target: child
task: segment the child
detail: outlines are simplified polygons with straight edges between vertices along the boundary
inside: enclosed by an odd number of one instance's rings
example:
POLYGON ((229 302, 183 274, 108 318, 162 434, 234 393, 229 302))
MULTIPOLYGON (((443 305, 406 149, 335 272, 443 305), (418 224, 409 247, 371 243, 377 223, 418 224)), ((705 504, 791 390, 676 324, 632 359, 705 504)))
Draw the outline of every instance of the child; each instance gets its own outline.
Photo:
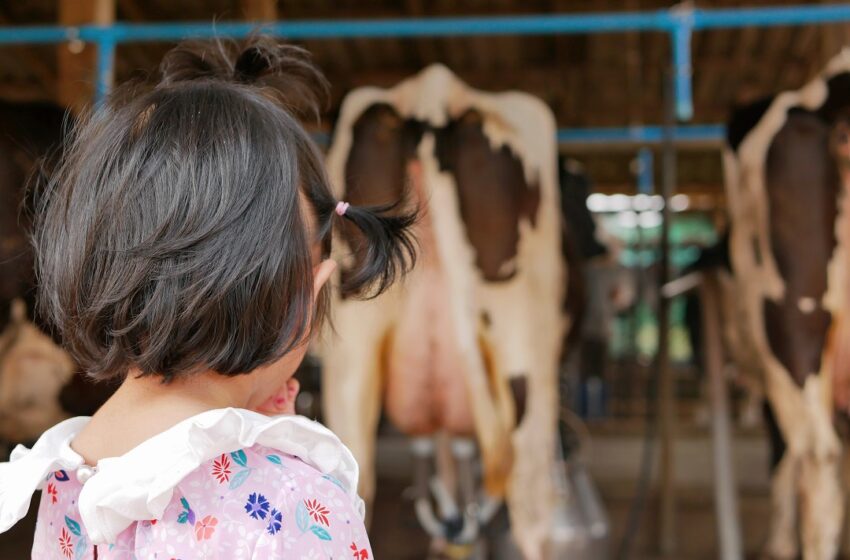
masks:
POLYGON ((10 463, 0 464, 0 531, 5 531, 25 515, 33 492, 42 489, 33 553, 33 559, 186 559, 371 558, 361 502, 356 493, 358 468, 350 452, 323 426, 293 414, 298 384, 291 378, 327 308, 324 286, 336 267, 328 258, 333 230, 346 222, 345 232, 356 237, 350 265, 344 270, 342 288, 350 296, 379 294, 413 263, 414 253, 408 230, 413 216, 351 206, 332 197, 318 152, 295 117, 318 112, 317 93, 327 93, 327 83, 302 50, 257 37, 240 51, 231 45, 180 45, 164 57, 159 84, 146 90, 123 88, 76 130, 61 165, 40 194, 34 234, 41 305, 75 359, 96 380, 124 379, 116 393, 93 417, 72 418, 48 430, 30 450, 18 446, 10 463))

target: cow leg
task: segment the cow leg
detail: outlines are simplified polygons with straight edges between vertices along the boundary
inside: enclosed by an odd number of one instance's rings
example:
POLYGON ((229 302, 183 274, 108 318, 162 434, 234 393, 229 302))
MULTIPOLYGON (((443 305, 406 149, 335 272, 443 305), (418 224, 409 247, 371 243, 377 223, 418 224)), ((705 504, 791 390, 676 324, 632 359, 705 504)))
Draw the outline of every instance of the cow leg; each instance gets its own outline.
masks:
POLYGON ((797 558, 800 546, 796 521, 799 516, 802 536, 803 558, 807 560, 830 560, 836 557, 843 515, 843 500, 839 472, 840 444, 832 426, 829 406, 821 391, 819 376, 810 376, 803 391, 784 383, 782 391, 769 391, 770 401, 787 447, 773 475, 771 491, 773 510, 766 552, 769 557, 778 559, 797 558))
POLYGON ((493 353, 494 374, 506 376, 510 387, 514 387, 515 404, 513 414, 518 424, 512 439, 515 452, 515 459, 508 495, 513 535, 525 558, 532 559, 542 558, 542 552, 549 537, 551 518, 557 499, 552 477, 555 461, 558 395, 558 341, 547 336, 546 332, 558 332, 555 328, 545 326, 559 320, 535 304, 536 293, 525 281, 525 277, 518 277, 510 282, 486 287, 482 299, 484 307, 492 322, 484 334, 493 353))
POLYGON ((801 472, 801 509, 803 556, 805 560, 830 560, 836 558, 843 519, 843 499, 838 470, 838 458, 834 456, 821 456, 815 453, 803 458, 801 472))
POLYGON ((807 414, 800 389, 779 365, 768 358, 766 374, 764 418, 772 446, 771 464, 775 467, 771 478, 771 495, 772 507, 770 525, 765 551, 766 557, 783 560, 797 558, 800 546, 797 519, 797 503, 801 469, 800 464, 808 446, 808 430, 805 425, 807 414))
POLYGON ((375 442, 381 404, 382 359, 388 339, 389 328, 387 308, 368 302, 349 302, 337 306, 334 316, 334 327, 338 335, 327 335, 327 343, 333 345, 333 352, 326 352, 323 368, 323 410, 328 426, 351 450, 360 467, 360 480, 359 493, 366 503, 368 511, 375 494, 375 442))
POLYGON ((807 379, 804 391, 804 396, 810 424, 810 449, 802 459, 800 487, 803 552, 805 560, 831 560, 837 555, 843 516, 843 501, 839 470, 841 446, 832 424, 831 401, 821 388, 822 376, 812 376, 807 379))
POLYGON ((787 448, 774 474, 772 491, 774 510, 770 533, 766 549, 770 556, 776 558, 794 558, 797 554, 796 505, 799 498, 799 516, 801 523, 803 557, 807 560, 829 560, 836 556, 843 514, 843 506, 839 473, 840 444, 832 426, 829 402, 823 390, 821 376, 813 375, 807 378, 804 390, 800 390, 787 379, 768 387, 768 394, 787 448))
POLYGON ((765 547, 766 555, 772 559, 782 560, 797 558, 799 551, 799 540, 797 536, 796 511, 797 500, 798 460, 787 452, 774 471, 771 480, 771 500, 772 510, 768 537, 765 547))
MULTIPOLYGON (((841 476, 842 490, 842 494, 844 501, 845 512, 850 505, 850 451, 845 447, 842 454, 841 476)), ((845 557, 850 556, 850 516, 845 515, 843 523, 842 536, 840 547, 840 556, 845 557)))
POLYGON ((765 399, 762 407, 763 417, 769 441, 771 474, 771 516, 768 537, 765 547, 766 554, 769 558, 778 559, 796 558, 799 553, 799 542, 797 526, 797 486, 799 466, 799 459, 789 453, 770 403, 765 399))
POLYGON ((747 429, 752 429, 758 426, 759 422, 760 411, 765 403, 763 396, 756 391, 748 387, 745 387, 745 392, 739 415, 738 425, 742 428, 747 429))

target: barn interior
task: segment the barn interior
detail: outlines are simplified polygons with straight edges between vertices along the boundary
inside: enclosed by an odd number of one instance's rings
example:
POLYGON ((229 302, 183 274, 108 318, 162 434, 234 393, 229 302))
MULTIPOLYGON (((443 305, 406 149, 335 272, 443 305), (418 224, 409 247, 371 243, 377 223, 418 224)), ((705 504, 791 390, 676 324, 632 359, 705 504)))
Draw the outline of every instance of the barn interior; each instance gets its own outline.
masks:
MULTIPOLYGON (((319 123, 305 123, 323 150, 332 144, 343 100, 354 90, 368 86, 390 88, 433 64, 442 64, 472 88, 486 92, 521 91, 543 101, 555 118, 559 181, 565 220, 584 227, 583 256, 573 261, 584 282, 582 319, 577 317, 559 371, 558 467, 567 485, 555 524, 562 547, 545 558, 729 559, 765 557, 771 533, 772 428, 764 421, 765 382, 729 349, 727 313, 716 268, 741 276, 723 253, 735 210, 724 169, 728 124, 733 109, 803 87, 817 77, 850 40, 850 5, 800 0, 719 0, 681 3, 654 0, 222 0, 23 0, 0 3, 0 150, 0 221, 2 274, 13 277, 33 263, 21 258, 19 206, 40 152, 31 134, 56 135, 62 125, 44 117, 26 121, 24 107, 57 107, 77 116, 93 109, 111 86, 156 75, 162 56, 181 38, 246 35, 246 25, 305 48, 330 82, 331 100, 319 123), (725 16, 701 27, 701 14, 725 16)), ((385 418, 377 435, 377 493, 371 509, 370 536, 375 557, 397 560, 428 558, 524 558, 511 543, 508 513, 500 511, 469 544, 429 535, 416 511, 416 462, 407 436, 385 418)), ((17 415, 13 387, 3 376, 27 377, 2 364, 17 332, 9 319, 15 298, 32 299, 34 287, 0 280, 0 329, 0 410, 0 418, 17 415)), ((310 356, 300 372, 299 413, 323 419, 322 359, 310 356)), ((0 537, 0 560, 28 557, 35 519, 35 505, 25 520, 0 537)), ((101 392, 86 384, 64 394, 67 416, 90 413, 101 392)), ((4 460, 15 443, 33 444, 4 430, 0 435, 0 455, 4 460)), ((810 558, 833 558, 850 549, 850 533, 844 530, 834 552, 810 558)), ((788 557, 810 557, 803 545, 788 557)))

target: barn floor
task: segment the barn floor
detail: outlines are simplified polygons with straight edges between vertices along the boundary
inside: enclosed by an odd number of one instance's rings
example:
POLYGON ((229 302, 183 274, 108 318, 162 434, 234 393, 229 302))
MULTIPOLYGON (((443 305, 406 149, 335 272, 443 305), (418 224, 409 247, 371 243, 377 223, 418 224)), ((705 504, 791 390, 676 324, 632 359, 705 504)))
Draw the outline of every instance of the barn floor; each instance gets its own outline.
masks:
MULTIPOLYGON (((677 528, 677 551, 669 557, 679 560, 706 560, 719 558, 713 506, 711 440, 705 430, 693 430, 686 433, 680 433, 674 453, 677 469, 677 528)), ((639 430, 610 424, 591 426, 592 442, 587 454, 587 464, 609 514, 612 530, 612 553, 623 534, 635 490, 635 483, 641 460, 642 442, 639 430)), ((736 433, 734 453, 739 492, 739 508, 747 558, 757 558, 767 531, 770 506, 768 477, 768 450, 766 442, 759 432, 736 433)), ((410 502, 400 503, 389 498, 403 491, 408 481, 392 476, 392 471, 386 470, 381 481, 376 513, 372 534, 375 557, 379 559, 417 560, 424 559, 427 543, 417 525, 410 502)), ((636 560, 653 560, 665 558, 655 552, 658 530, 656 513, 657 501, 650 495, 631 557, 636 560)), ((406 472, 402 443, 384 442, 383 455, 394 458, 393 472, 406 472)))
MULTIPOLYGON (((706 432, 680 434, 675 451, 679 485, 677 525, 678 549, 673 557, 679 559, 707 560, 718 558, 711 488, 711 466, 710 441, 706 432)), ((409 472, 406 446, 402 440, 388 440, 381 445, 382 469, 372 534, 374 556, 380 560, 420 560, 425 558, 428 542, 418 527, 410 501, 397 499, 409 484, 403 473, 409 472)), ((595 479, 610 516, 615 546, 622 533, 631 503, 642 448, 639 432, 623 435, 619 427, 592 426, 593 438, 587 457, 589 469, 595 479)), ((769 508, 767 473, 767 447, 759 433, 736 434, 735 445, 736 471, 739 483, 739 503, 747 556, 755 559, 766 533, 769 508)), ((0 560, 17 560, 27 558, 33 522, 31 514, 27 520, 0 537, 0 560)), ((654 499, 650 498, 644 515, 632 558, 646 560, 662 558, 653 552, 657 529, 654 499)))

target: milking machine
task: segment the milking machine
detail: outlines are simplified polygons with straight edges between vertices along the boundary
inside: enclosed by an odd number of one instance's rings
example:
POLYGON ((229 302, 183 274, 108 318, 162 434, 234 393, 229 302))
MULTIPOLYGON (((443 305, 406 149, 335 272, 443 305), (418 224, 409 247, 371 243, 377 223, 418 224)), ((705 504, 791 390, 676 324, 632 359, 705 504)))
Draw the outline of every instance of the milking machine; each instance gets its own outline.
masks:
MULTIPOLYGON (((420 525, 432 539, 431 557, 458 560, 482 560, 489 558, 500 560, 522 560, 522 555, 510 537, 510 526, 504 501, 487 495, 481 488, 481 467, 474 440, 467 438, 450 438, 438 436, 413 438, 410 447, 414 460, 414 507, 420 525)), ((571 453, 568 458, 559 442, 559 459, 552 474, 555 480, 556 501, 549 534, 551 535, 547 559, 604 560, 608 558, 610 527, 604 507, 578 453, 571 453)))
POLYGON ((417 518, 421 526, 432 539, 432 554, 439 558, 482 560, 486 557, 486 546, 482 538, 486 527, 504 505, 502 500, 491 497, 479 490, 479 467, 474 440, 467 438, 449 438, 439 435, 434 437, 424 437, 414 438, 411 443, 411 452, 414 458, 414 505, 417 518))
POLYGON ((567 558, 581 560, 606 560, 609 556, 610 526, 606 511, 582 460, 578 456, 566 460, 562 455, 555 472, 557 498, 555 511, 552 522, 549 557, 553 559, 567 558))

